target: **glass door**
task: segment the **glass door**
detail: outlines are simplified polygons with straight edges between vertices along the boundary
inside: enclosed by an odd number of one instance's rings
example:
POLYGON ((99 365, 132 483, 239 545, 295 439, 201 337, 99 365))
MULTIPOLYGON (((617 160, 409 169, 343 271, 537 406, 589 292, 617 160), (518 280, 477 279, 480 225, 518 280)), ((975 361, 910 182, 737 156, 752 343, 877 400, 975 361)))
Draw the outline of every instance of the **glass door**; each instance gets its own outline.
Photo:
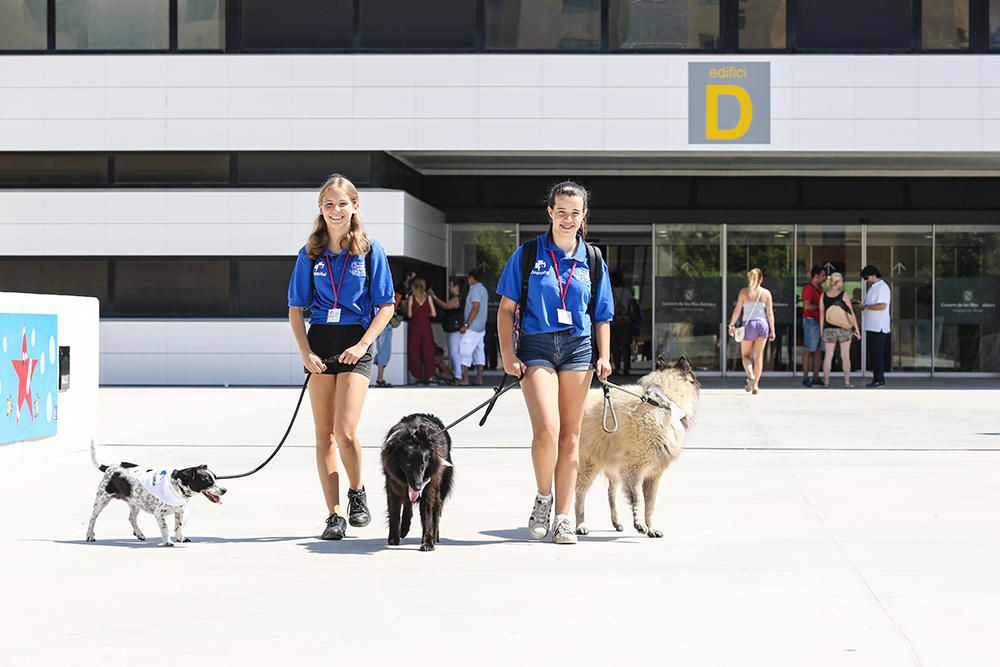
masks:
POLYGON ((656 271, 655 286, 656 302, 655 339, 656 353, 670 360, 685 355, 698 371, 720 371, 720 346, 724 331, 719 317, 723 307, 721 272, 722 229, 720 225, 672 225, 656 225, 655 235, 656 251, 656 271))
MULTIPOLYGON (((735 306, 740 289, 747 286, 747 272, 752 268, 760 268, 765 275, 763 285, 772 293, 775 321, 775 340, 766 345, 764 353, 764 371, 791 371, 794 366, 795 351, 793 329, 795 321, 796 287, 795 282, 794 253, 795 233, 792 225, 726 225, 726 296, 727 308, 724 315, 727 323, 735 306)), ((726 373, 743 374, 740 346, 726 336, 726 373)))
POLYGON ((951 226, 937 225, 935 229, 935 356, 934 363, 935 373, 1000 373, 1000 314, 997 309, 1000 302, 1000 225, 968 226, 951 226))
POLYGON ((890 317, 891 323, 886 370, 892 372, 930 372, 932 365, 933 259, 933 234, 931 225, 909 225, 887 226, 869 225, 866 232, 866 264, 876 266, 891 289, 890 317))

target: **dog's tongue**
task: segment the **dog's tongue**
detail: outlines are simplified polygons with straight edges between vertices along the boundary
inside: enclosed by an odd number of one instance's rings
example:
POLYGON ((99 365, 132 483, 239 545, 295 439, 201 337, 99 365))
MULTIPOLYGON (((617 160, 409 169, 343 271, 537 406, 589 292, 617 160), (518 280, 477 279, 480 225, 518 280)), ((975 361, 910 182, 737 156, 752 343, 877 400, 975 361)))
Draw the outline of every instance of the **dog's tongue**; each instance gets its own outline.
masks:
POLYGON ((222 504, 222 500, 221 497, 207 492, 202 492, 212 503, 217 504, 222 504))
POLYGON ((408 492, 410 503, 414 503, 418 501, 420 497, 420 492, 416 491, 413 487, 408 487, 408 492))

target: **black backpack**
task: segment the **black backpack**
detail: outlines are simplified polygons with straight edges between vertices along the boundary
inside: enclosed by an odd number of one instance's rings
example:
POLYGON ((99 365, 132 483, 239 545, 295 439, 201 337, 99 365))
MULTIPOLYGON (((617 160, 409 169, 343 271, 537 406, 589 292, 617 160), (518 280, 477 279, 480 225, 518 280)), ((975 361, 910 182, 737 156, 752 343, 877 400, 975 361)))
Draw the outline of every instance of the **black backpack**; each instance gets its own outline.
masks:
MULTIPOLYGON (((529 278, 534 266, 537 250, 538 240, 534 238, 524 243, 521 247, 521 295, 514 330, 514 348, 518 349, 519 339, 522 334, 523 314, 522 310, 526 307, 529 288, 529 278)), ((591 334, 592 341, 593 361, 596 361, 598 352, 596 342, 594 316, 597 290, 601 276, 604 263, 603 257, 599 248, 584 241, 587 254, 590 277, 590 299, 588 305, 588 313, 591 318, 592 325, 591 334)))

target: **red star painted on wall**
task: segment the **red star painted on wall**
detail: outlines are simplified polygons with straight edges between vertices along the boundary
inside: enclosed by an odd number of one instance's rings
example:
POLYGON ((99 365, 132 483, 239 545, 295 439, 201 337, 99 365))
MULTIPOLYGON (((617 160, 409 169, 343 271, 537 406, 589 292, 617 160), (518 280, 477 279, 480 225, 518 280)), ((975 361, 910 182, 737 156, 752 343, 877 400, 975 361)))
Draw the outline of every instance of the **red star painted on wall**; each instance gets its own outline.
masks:
POLYGON ((22 327, 22 342, 20 359, 11 360, 15 373, 18 377, 18 386, 16 406, 16 423, 19 423, 20 412, 22 402, 26 404, 30 418, 34 421, 34 414, 31 407, 31 378, 38 363, 38 359, 29 359, 28 353, 25 327, 22 327))

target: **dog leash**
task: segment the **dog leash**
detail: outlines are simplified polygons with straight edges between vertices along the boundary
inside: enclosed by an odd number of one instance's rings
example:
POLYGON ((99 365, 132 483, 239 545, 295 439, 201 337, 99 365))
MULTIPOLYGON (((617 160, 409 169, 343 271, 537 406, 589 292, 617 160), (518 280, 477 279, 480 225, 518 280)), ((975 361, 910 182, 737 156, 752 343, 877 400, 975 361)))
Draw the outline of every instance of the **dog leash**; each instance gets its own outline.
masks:
POLYGON ((483 426, 494 407, 497 400, 500 396, 511 389, 520 385, 522 378, 516 378, 512 384, 505 386, 508 378, 514 378, 505 372, 498 386, 494 387, 494 395, 486 401, 480 404, 455 421, 434 433, 431 437, 446 432, 483 408, 487 407, 486 411, 480 421, 478 426, 483 426))
POLYGON ((665 397, 666 403, 660 401, 648 394, 640 394, 630 390, 622 386, 598 377, 599 381, 602 385, 604 396, 604 408, 602 418, 602 430, 609 434, 617 432, 619 425, 613 402, 609 390, 613 388, 637 398, 642 402, 663 409, 672 410, 672 405, 678 405, 665 397), (608 427, 608 419, 609 413, 612 419, 612 426, 608 427))
MULTIPOLYGON (((262 469, 273 459, 284 444, 290 433, 297 417, 302 402, 310 379, 313 374, 307 373, 304 380, 300 394, 288 426, 283 436, 271 454, 258 466, 251 471, 239 474, 229 475, 217 475, 215 479, 236 479, 246 477, 254 474, 262 469)), ((324 364, 336 362, 336 357, 331 357, 323 360, 324 364)))

